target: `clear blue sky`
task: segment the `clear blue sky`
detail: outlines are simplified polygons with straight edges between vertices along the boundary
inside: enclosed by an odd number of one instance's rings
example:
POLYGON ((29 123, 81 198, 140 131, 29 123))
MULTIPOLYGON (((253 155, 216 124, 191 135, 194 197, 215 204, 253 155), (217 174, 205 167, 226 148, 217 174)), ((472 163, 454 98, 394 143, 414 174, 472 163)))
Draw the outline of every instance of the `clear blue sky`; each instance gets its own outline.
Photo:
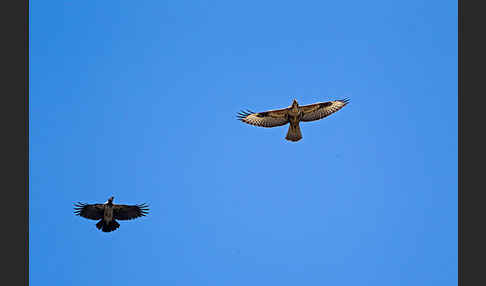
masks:
POLYGON ((30 285, 214 285, 387 285, 457 285, 457 1, 224 1, 30 1, 30 285), (294 97, 302 104, 351 97, 351 104, 324 120, 302 124, 303 139, 295 144, 284 139, 287 127, 268 129, 246 125, 236 120, 235 115, 242 108, 261 111, 289 106, 294 97), (149 203, 150 215, 133 221, 122 221, 119 230, 106 234, 96 229, 95 222, 72 215, 74 201, 90 203, 104 202, 113 194, 117 203, 149 203))

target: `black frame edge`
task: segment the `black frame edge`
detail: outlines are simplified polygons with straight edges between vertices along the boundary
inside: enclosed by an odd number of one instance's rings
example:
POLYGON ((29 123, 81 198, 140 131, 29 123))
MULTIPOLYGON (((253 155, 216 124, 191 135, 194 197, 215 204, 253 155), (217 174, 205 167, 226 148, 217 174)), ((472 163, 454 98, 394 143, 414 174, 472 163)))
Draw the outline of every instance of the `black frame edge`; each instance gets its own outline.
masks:
POLYGON ((29 186, 29 103, 28 99, 29 93, 29 42, 29 0, 21 1, 4 1, 0 12, 4 21, 2 37, 2 44, 3 60, 0 70, 2 81, 3 94, 0 98, 0 104, 2 120, 2 146, 5 153, 2 162, 3 172, 2 181, 3 185, 2 200, 2 212, 4 216, 2 236, 2 252, 5 266, 2 272, 2 281, 4 285, 29 285, 29 186))
POLYGON ((483 114, 485 114, 483 101, 486 91, 484 83, 484 68, 486 64, 486 44, 482 39, 482 29, 485 25, 483 13, 478 1, 458 0, 458 82, 458 103, 459 107, 458 116, 458 216, 458 284, 462 286, 486 285, 486 274, 484 268, 486 253, 486 232, 484 228, 484 213, 486 201, 486 193, 484 189, 484 162, 486 162, 486 140, 483 135, 483 114))
POLYGON ((29 160, 30 159, 29 152, 29 63, 30 65, 29 56, 29 48, 30 50, 29 41, 29 0, 24 0, 25 5, 24 10, 24 18, 25 32, 24 36, 25 48, 25 92, 24 90, 25 98, 24 108, 25 128, 25 168, 24 172, 25 176, 25 200, 26 216, 24 220, 26 226, 25 241, 25 263, 24 267, 25 277, 24 284, 29 286, 29 216, 29 171, 30 167, 29 160))

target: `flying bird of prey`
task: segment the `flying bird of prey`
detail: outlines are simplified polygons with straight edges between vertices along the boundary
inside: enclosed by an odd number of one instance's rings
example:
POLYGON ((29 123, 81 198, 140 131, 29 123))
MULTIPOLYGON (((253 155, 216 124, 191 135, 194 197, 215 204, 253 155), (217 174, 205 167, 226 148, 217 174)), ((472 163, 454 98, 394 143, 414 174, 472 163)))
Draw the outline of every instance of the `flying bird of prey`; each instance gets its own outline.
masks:
POLYGON ((290 125, 285 139, 295 142, 301 140, 302 136, 299 123, 304 122, 319 120, 336 112, 349 103, 349 99, 345 99, 318 103, 307 105, 299 106, 298 102, 294 98, 292 105, 284 109, 272 110, 263 112, 255 113, 249 110, 239 112, 237 116, 238 120, 251 125, 263 127, 273 127, 282 126, 290 122, 290 125))
POLYGON ((96 225, 96 227, 104 232, 110 232, 115 230, 121 225, 115 220, 131 220, 148 214, 148 205, 144 204, 136 205, 127 205, 113 204, 114 197, 110 197, 106 203, 102 204, 85 204, 79 202, 75 204, 75 214, 85 218, 99 221, 96 225))

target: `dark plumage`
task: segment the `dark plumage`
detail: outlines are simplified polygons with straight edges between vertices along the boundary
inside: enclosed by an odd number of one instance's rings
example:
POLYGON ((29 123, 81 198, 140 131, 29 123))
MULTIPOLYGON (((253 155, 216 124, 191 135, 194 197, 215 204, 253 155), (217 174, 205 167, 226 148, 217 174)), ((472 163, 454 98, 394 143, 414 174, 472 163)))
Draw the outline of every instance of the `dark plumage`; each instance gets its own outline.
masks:
POLYGON ((74 214, 78 215, 85 218, 93 220, 100 220, 96 225, 96 227, 104 232, 110 232, 115 230, 121 225, 115 220, 130 220, 147 215, 149 210, 148 205, 144 204, 134 205, 125 205, 113 204, 114 197, 110 197, 106 203, 102 204, 87 204, 78 202, 74 206, 74 214))

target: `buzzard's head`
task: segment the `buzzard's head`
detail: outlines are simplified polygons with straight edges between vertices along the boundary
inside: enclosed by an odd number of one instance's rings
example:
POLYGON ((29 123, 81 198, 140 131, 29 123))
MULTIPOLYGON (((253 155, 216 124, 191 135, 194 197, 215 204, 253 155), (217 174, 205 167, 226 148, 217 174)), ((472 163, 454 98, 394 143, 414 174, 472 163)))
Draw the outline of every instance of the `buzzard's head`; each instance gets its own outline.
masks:
POLYGON ((292 107, 298 107, 299 106, 297 101, 295 98, 292 103, 292 107))

